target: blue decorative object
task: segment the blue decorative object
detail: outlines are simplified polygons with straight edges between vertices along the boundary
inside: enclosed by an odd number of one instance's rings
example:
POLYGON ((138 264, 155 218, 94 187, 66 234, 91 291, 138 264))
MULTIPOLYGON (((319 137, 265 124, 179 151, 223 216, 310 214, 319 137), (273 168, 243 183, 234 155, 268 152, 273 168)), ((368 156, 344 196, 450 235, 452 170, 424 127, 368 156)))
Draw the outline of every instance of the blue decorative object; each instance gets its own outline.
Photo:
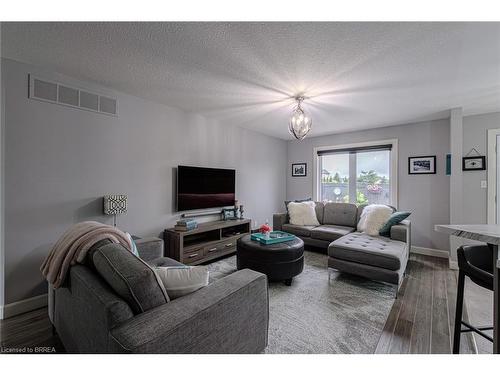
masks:
POLYGON ((256 241, 264 245, 274 244, 279 243, 290 241, 295 239, 297 237, 296 236, 285 232, 279 231, 272 231, 271 233, 270 231, 270 236, 267 240, 265 235, 261 233, 255 233, 251 234, 251 240, 256 241))

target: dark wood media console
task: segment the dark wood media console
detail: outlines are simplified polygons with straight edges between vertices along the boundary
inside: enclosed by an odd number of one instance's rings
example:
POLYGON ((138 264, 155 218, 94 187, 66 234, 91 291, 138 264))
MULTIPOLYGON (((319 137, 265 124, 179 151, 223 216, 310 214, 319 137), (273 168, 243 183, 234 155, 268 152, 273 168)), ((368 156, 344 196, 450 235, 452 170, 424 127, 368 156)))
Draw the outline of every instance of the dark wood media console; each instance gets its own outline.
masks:
POLYGON ((251 219, 238 219, 236 220, 219 221, 204 223, 200 224, 197 229, 184 232, 176 231, 172 228, 164 230, 164 239, 167 250, 167 256, 185 264, 194 265, 200 264, 236 252, 236 241, 242 236, 251 232, 250 223, 251 219))

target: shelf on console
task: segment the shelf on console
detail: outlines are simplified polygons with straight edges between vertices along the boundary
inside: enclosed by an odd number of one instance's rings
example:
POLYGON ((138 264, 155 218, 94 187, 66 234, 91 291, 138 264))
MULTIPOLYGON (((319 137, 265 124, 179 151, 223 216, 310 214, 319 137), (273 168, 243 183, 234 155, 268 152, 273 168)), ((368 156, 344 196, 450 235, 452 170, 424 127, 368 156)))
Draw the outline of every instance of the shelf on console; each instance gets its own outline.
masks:
POLYGON ((247 219, 236 219, 238 220, 219 221, 204 223, 200 224, 195 230, 183 232, 176 231, 172 228, 164 230, 164 237, 166 252, 167 256, 183 263, 194 265, 206 262, 236 252, 236 240, 246 234, 250 234, 250 226, 251 220, 247 219))

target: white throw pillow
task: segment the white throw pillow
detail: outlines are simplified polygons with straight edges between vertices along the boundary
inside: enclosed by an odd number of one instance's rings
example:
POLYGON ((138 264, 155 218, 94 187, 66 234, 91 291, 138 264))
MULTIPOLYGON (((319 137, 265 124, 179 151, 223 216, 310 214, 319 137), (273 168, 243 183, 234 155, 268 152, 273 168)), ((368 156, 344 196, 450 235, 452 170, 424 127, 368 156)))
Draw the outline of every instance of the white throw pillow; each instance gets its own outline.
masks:
POLYGON ((187 266, 175 266, 171 267, 156 267, 155 269, 161 280, 171 300, 191 293, 203 287, 208 285, 209 277, 209 272, 207 268, 202 266, 193 267, 187 266))
POLYGON ((304 202, 290 202, 288 205, 288 210, 290 218, 290 224, 299 225, 303 225, 316 226, 320 225, 317 219, 315 209, 315 203, 312 201, 308 201, 304 202))
POLYGON ((385 205, 374 205, 367 205, 363 210, 357 227, 358 231, 363 232, 371 236, 375 236, 379 235, 379 232, 382 227, 387 221, 393 212, 392 208, 385 205))

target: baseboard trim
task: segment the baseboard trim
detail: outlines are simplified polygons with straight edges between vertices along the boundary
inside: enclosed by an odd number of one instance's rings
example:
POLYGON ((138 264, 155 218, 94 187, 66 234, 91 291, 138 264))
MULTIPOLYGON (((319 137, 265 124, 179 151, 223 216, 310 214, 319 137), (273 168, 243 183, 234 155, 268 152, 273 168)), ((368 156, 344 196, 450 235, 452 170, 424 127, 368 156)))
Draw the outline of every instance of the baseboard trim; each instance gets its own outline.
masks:
POLYGON ((40 308, 48 305, 48 294, 41 295, 19 301, 13 303, 7 304, 1 309, 1 319, 5 319, 40 308))
POLYGON ((454 270, 458 270, 459 269, 458 264, 458 262, 450 259, 449 262, 449 268, 454 270))
POLYGON ((431 256, 449 259, 449 252, 444 250, 414 246, 412 246, 410 252, 412 253, 431 256))

